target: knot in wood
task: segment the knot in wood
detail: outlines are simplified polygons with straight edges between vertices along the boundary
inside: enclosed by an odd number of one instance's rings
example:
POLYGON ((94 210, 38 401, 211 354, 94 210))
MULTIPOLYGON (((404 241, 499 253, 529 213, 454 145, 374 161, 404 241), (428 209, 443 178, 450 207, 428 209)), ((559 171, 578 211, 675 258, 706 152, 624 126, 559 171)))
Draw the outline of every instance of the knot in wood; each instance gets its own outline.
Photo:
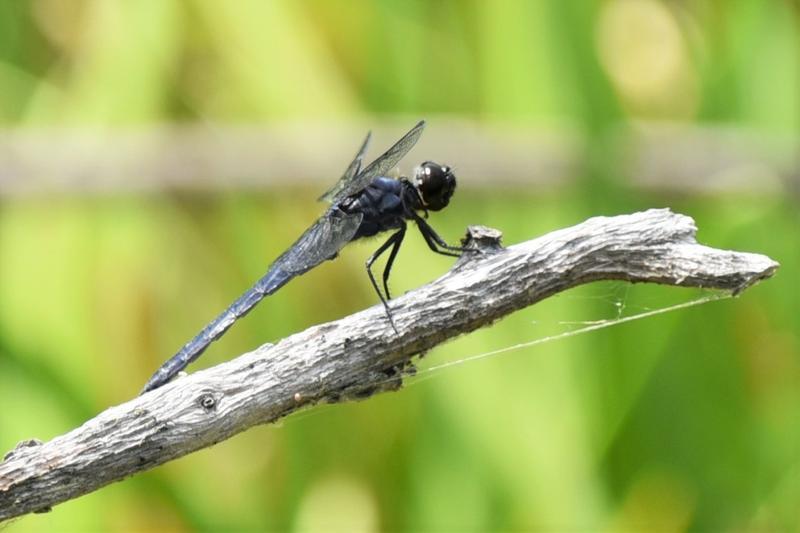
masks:
POLYGON ((209 412, 215 409, 217 404, 216 398, 210 393, 203 393, 198 399, 197 401, 201 408, 207 412, 209 412))

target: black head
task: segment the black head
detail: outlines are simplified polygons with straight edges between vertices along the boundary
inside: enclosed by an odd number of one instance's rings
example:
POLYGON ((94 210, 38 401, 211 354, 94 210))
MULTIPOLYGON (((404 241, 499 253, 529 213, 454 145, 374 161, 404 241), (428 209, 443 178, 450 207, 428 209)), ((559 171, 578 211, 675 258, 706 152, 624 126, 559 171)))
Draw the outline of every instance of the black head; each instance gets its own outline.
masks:
POLYGON ((451 167, 443 165, 430 161, 426 161, 416 169, 414 180, 414 184, 418 191, 423 202, 423 207, 428 210, 435 211, 439 211, 448 205, 449 201, 453 194, 456 186, 456 179, 451 167))

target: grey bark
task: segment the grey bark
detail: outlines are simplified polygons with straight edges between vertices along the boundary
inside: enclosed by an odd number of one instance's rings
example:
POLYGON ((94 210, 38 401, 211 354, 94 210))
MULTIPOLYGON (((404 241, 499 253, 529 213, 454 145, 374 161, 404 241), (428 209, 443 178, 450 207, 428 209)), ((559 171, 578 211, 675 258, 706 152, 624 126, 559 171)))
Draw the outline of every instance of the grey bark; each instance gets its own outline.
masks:
POLYGON ((399 389, 414 356, 453 337, 487 325, 504 316, 566 289, 596 280, 620 280, 719 289, 737 293, 774 273, 779 264, 764 255, 721 250, 697 244, 694 220, 663 208, 628 215, 592 218, 584 222, 505 249, 498 245, 499 232, 479 227, 471 228, 469 246, 481 250, 462 257, 453 269, 440 278, 391 302, 398 333, 394 333, 379 305, 334 322, 319 325, 215 367, 182 377, 159 389, 109 409, 70 432, 44 443, 34 440, 22 441, 0 464, 0 519, 49 510, 52 506, 218 442, 258 424, 268 423, 318 403, 365 398, 377 392, 399 389))

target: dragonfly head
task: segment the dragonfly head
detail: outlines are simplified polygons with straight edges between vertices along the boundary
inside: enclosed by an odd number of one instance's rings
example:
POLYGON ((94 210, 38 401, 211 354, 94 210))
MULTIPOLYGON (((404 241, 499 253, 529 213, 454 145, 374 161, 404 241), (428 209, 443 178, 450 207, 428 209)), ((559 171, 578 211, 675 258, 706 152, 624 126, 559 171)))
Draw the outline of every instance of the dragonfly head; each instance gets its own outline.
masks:
POLYGON ((423 207, 428 210, 435 211, 439 211, 448 205, 449 201, 453 194, 456 186, 456 179, 451 167, 430 161, 426 161, 416 169, 414 179, 414 184, 418 191, 423 203, 423 207))

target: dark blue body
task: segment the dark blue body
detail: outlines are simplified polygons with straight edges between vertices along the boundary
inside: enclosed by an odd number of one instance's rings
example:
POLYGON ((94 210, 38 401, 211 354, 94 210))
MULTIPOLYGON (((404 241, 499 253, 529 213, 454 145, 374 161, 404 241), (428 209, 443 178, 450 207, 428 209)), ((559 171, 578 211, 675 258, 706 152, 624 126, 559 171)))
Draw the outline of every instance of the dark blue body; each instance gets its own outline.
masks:
POLYGON ((338 206, 347 213, 358 212, 363 213, 363 218, 353 240, 364 237, 370 237, 382 232, 400 228, 408 217, 407 208, 402 200, 408 189, 404 181, 385 177, 377 177, 365 188, 359 194, 343 199, 338 206))

